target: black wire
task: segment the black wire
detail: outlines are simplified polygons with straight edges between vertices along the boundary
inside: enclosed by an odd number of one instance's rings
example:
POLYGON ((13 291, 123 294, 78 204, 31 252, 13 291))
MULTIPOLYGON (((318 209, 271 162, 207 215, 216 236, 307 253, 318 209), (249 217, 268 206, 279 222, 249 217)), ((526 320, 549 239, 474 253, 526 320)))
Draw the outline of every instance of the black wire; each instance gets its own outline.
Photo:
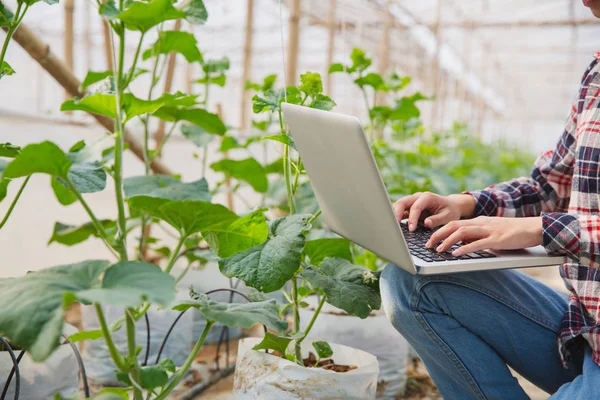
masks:
POLYGON ((0 396, 0 400, 4 400, 8 390, 13 374, 15 375, 15 393, 14 400, 18 400, 20 389, 20 373, 19 369, 18 364, 24 353, 24 349, 19 355, 18 360, 13 350, 6 340, 0 336, 0 341, 7 350, 8 351, 13 363, 13 368, 5 384, 1 395, 0 396))
POLYGON ((150 348, 151 334, 150 329, 150 325, 148 313, 147 312, 144 314, 145 318, 147 335, 146 338, 146 349, 144 361, 142 365, 145 366, 147 365, 149 356, 150 348))
POLYGON ((63 334, 62 336, 70 346, 75 354, 77 361, 82 381, 85 398, 90 397, 90 391, 85 368, 84 364, 79 351, 77 347, 68 339, 68 337, 63 334))

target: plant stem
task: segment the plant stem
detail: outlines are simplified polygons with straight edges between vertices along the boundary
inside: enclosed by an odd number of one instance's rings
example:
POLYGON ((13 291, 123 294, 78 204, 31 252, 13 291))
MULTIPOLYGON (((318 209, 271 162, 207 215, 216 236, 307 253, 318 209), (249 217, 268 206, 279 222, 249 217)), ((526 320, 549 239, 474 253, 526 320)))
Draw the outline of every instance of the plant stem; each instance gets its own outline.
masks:
POLYGON ((177 125, 177 122, 174 122, 171 128, 167 134, 163 139, 159 145, 153 157, 159 157, 161 154, 163 147, 168 140, 169 140, 175 129, 177 125))
POLYGON ((312 328, 324 304, 326 300, 326 296, 322 296, 322 297, 317 308, 314 313, 301 338, 297 340, 297 343, 301 343, 308 335, 312 328))
POLYGON ((125 82, 123 85, 123 89, 126 89, 131 82, 132 79, 135 72, 135 70, 139 57, 140 52, 142 45, 145 33, 141 33, 141 36, 135 52, 134 58, 131 69, 125 82))
MULTIPOLYGON (((123 75, 124 56, 125 46, 125 31, 124 24, 121 23, 119 35, 119 51, 117 68, 114 72, 114 79, 117 90, 115 95, 116 99, 115 139, 114 174, 115 189, 118 212, 117 224, 118 232, 116 240, 119 243, 118 250, 121 260, 127 260, 126 235, 127 237, 126 220, 123 193, 123 173, 122 169, 124 145, 124 128, 122 118, 121 100, 123 92, 123 88, 121 84, 123 75)), ((113 55, 115 54, 115 43, 111 34, 111 43, 113 55)))
POLYGON ((308 221, 309 224, 311 224, 322 214, 322 210, 318 210, 308 221))
POLYGON ((0 223, 0 230, 5 225, 9 218, 18 201, 28 182, 31 177, 31 175, 29 175, 25 180, 16 195, 16 196, 7 211, 4 217, 0 223))
POLYGON ((91 219, 98 233, 108 249, 109 249, 114 256, 118 258, 118 254, 115 252, 114 248, 110 245, 108 237, 101 222, 97 218, 81 194, 77 189, 72 183, 71 181, 67 179, 66 182, 69 188, 75 195, 84 208, 91 219))
POLYGON ((214 322, 207 320, 206 326, 201 336, 196 343, 191 353, 188 357, 183 365, 177 372, 171 381, 168 385, 155 400, 162 400, 167 398, 167 397, 173 390, 185 375, 191 366, 202 346, 214 322))
POLYGON ((139 383, 140 379, 139 374, 139 367, 136 354, 136 337, 135 320, 133 316, 133 309, 128 308, 125 309, 126 331, 128 350, 128 356, 129 362, 133 363, 133 368, 130 372, 130 378, 136 385, 134 385, 134 400, 142 400, 142 393, 139 389, 139 383))
POLYGON ((18 5, 14 15, 14 19, 7 31, 6 37, 0 54, 0 65, 2 65, 7 51, 8 45, 11 39, 13 34, 16 30, 20 24, 24 17, 28 9, 29 5, 27 5, 21 14, 21 9, 23 5, 23 2, 18 2, 18 5))
POLYGON ((124 362, 123 358, 117 349, 113 341, 109 330, 106 321, 104 314, 100 305, 96 303, 94 303, 100 326, 108 348, 110 355, 118 369, 124 372, 128 372, 124 362))
MULTIPOLYGON (((298 296, 297 283, 297 279, 295 275, 292 280, 292 286, 291 295, 293 303, 293 317, 294 323, 293 334, 299 333, 300 327, 299 302, 298 296)), ((299 365, 303 365, 301 351, 301 346, 299 341, 295 341, 294 346, 294 350, 296 361, 299 365)))
POLYGON ((178 257, 180 251, 187 237, 188 236, 182 233, 181 234, 181 235, 178 242, 176 247, 171 254, 171 256, 167 266, 165 270, 166 273, 169 273, 173 267, 178 257))

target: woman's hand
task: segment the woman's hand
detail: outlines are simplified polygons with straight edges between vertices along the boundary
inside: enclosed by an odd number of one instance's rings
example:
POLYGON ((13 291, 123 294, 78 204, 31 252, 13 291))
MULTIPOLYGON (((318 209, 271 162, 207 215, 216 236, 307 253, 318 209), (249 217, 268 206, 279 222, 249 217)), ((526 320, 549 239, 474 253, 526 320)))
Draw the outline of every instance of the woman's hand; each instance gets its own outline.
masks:
POLYGON ((433 228, 461 218, 470 218, 474 215, 475 201, 471 195, 465 194, 443 196, 428 192, 422 193, 419 192, 401 199, 396 202, 393 207, 398 222, 408 217, 408 226, 410 231, 414 231, 417 227, 418 222, 421 217, 424 217, 424 225, 429 228, 433 228))
POLYGON ((446 252, 450 247, 459 242, 466 243, 451 253, 455 256, 459 256, 476 251, 487 249, 504 250, 519 249, 536 246, 542 243, 542 217, 516 218, 490 217, 478 217, 473 219, 457 221, 452 221, 434 233, 426 245, 429 249, 435 246, 441 241, 444 241, 435 248, 437 252, 446 252))

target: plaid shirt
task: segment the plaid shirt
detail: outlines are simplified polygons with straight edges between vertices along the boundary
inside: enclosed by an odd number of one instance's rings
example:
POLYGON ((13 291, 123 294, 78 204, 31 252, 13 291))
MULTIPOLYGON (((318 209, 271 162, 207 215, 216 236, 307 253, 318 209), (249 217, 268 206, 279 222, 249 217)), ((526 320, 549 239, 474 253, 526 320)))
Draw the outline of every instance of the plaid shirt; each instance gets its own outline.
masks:
POLYGON ((594 361, 600 366, 600 154, 600 52, 584 74, 578 96, 573 104, 563 133, 555 149, 542 153, 535 163, 530 178, 521 178, 494 185, 484 190, 469 192, 476 198, 476 215, 514 217, 541 216, 543 227, 543 245, 551 254, 565 254, 568 261, 562 265, 560 271, 570 295, 568 309, 562 321, 558 339, 560 352, 563 362, 569 358, 569 347, 577 337, 584 337, 592 348, 594 361))

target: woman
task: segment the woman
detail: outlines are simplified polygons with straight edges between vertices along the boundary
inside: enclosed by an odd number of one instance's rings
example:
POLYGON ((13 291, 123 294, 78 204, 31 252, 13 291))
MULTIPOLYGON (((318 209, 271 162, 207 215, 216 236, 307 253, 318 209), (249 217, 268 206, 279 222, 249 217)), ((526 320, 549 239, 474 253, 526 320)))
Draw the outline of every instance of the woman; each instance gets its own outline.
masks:
MULTIPOLYGON (((419 193, 403 198, 394 205, 397 219, 407 219, 413 231, 421 217, 428 228, 443 226, 433 234, 427 246, 442 251, 461 241, 468 243, 454 252, 458 255, 484 249, 518 249, 542 244, 549 252, 567 255, 567 261, 561 268, 561 274, 570 293, 568 297, 515 270, 481 272, 434 276, 413 276, 391 264, 382 273, 381 286, 385 309, 394 326, 410 342, 422 359, 444 398, 454 400, 477 399, 525 399, 529 398, 509 371, 510 367, 539 387, 552 395, 551 399, 600 399, 600 105, 600 52, 583 75, 579 94, 573 105, 564 131, 555 149, 542 154, 535 164, 530 178, 522 178, 494 185, 484 190, 444 197, 430 193, 419 193)), ((583 0, 596 17, 600 17, 600 0, 583 0)))

